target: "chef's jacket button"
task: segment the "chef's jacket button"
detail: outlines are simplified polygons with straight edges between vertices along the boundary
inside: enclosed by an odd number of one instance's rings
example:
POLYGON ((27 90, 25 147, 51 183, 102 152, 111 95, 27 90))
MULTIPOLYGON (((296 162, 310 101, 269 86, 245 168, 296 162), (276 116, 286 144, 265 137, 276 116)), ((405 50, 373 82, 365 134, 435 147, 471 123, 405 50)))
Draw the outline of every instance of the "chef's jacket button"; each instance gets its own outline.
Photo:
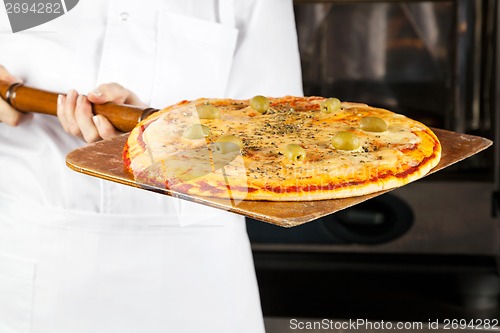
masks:
POLYGON ((127 12, 122 12, 120 15, 120 19, 123 21, 127 21, 129 17, 129 13, 127 12))

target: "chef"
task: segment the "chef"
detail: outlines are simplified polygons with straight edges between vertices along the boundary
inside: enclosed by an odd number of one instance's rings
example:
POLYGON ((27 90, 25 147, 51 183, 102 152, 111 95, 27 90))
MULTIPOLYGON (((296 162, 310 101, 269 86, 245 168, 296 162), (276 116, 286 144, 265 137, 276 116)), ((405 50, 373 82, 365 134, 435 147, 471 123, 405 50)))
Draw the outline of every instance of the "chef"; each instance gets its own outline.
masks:
POLYGON ((89 142, 113 137, 118 134, 105 118, 91 115, 89 103, 124 102, 161 108, 181 100, 209 97, 248 98, 258 94, 276 96, 301 94, 300 67, 291 0, 147 0, 81 0, 78 5, 61 17, 25 32, 10 33, 9 19, 3 10, 0 15, 0 79, 11 82, 21 81, 30 86, 68 94, 59 98, 58 117, 22 114, 0 101, 0 333, 49 333, 263 332, 264 328, 251 252, 243 218, 233 214, 75 173, 65 166, 65 154, 89 142))

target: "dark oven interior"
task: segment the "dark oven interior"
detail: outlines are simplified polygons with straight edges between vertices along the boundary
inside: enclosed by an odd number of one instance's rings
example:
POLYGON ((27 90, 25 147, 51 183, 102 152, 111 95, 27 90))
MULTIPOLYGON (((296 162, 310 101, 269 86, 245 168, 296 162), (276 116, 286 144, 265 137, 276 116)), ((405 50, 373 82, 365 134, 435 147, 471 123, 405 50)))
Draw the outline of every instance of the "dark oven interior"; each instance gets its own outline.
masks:
MULTIPOLYGON (((340 318, 367 318, 389 320, 423 320, 446 318, 500 318, 498 265, 500 254, 500 230, 497 216, 500 161, 498 145, 434 175, 356 206, 295 228, 286 229, 251 220, 247 226, 252 245, 265 316, 340 318)), ((302 64, 305 94, 337 97, 342 100, 361 102, 402 113, 431 126, 485 137, 499 143, 499 67, 496 61, 499 54, 499 6, 496 0, 398 1, 317 1, 302 0, 294 2, 302 64)))

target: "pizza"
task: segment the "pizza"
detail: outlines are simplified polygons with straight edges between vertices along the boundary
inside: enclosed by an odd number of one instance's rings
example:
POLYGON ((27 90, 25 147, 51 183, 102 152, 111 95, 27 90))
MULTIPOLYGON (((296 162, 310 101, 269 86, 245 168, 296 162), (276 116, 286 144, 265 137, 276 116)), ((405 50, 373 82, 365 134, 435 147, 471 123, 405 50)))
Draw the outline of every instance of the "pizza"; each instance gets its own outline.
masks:
POLYGON ((124 165, 137 182, 161 189, 194 196, 224 198, 239 200, 302 201, 343 198, 364 195, 401 186, 422 177, 438 164, 441 154, 440 142, 434 133, 422 123, 393 112, 359 103, 341 102, 337 98, 287 96, 278 98, 256 96, 248 100, 216 99, 203 98, 192 101, 183 101, 155 113, 139 123, 131 132, 124 148, 124 165))

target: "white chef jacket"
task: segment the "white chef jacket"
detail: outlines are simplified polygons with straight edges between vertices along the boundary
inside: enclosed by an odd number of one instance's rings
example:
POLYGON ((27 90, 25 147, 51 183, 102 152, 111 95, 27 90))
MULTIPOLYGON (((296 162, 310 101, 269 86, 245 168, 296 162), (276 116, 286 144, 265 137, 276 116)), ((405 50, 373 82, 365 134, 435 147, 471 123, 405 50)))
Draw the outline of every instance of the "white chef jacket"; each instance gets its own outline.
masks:
MULTIPOLYGON (((35 115, 33 120, 15 128, 0 123, 0 333, 52 333, 263 332, 263 326, 252 258, 243 218, 233 214, 79 174, 65 167, 65 154, 85 144, 64 132, 55 116, 35 115)), ((291 0, 80 0, 77 6, 62 17, 24 32, 11 34, 5 11, 0 10, 0 63, 30 86, 53 91, 65 92, 72 88, 84 94, 103 83, 117 82, 137 93, 142 100, 158 108, 186 99, 205 97, 249 98, 257 94, 276 96, 301 94, 300 67, 291 0)))

